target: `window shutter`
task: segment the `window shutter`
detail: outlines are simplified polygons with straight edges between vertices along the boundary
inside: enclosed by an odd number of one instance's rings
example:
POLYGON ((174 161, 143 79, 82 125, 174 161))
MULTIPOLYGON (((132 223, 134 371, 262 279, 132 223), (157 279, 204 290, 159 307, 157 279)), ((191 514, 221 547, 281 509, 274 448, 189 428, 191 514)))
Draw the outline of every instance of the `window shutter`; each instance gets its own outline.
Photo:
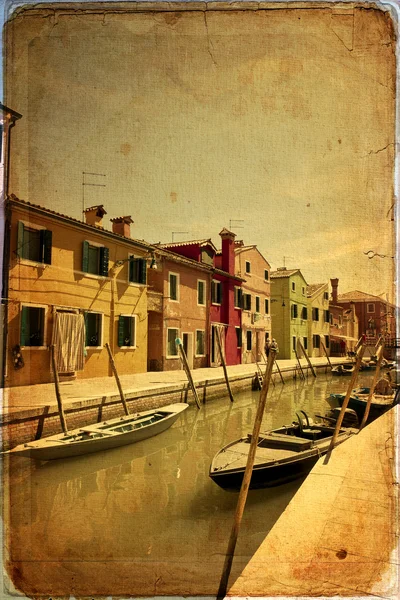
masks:
POLYGON ((218 298, 217 302, 220 304, 222 304, 223 292, 222 286, 222 282, 219 282, 218 287, 218 298))
POLYGON ((120 347, 125 345, 124 342, 124 329, 125 317, 124 317, 120 315, 119 317, 118 326, 118 346, 120 347))
POLYGON ((52 252, 52 230, 40 230, 40 239, 42 251, 42 255, 43 257, 42 262, 49 265, 51 264, 52 252))
POLYGON ((131 256, 129 260, 129 282, 134 282, 134 267, 135 261, 134 256, 131 256))
POLYGON ((26 345, 26 335, 28 319, 28 307, 23 306, 21 310, 21 315, 20 336, 20 343, 21 347, 26 345))
POLYGON ((89 242, 85 241, 83 242, 82 251, 82 271, 87 273, 88 271, 89 251, 89 242))
POLYGON ((146 284, 147 270, 147 260, 145 259, 140 259, 139 262, 139 283, 146 284))
POLYGON ((23 257, 23 253, 24 233, 24 226, 23 222, 19 221, 18 224, 18 228, 17 249, 17 253, 18 257, 22 258, 23 257))
POLYGON ((133 346, 135 345, 135 323, 136 325, 134 316, 133 318, 132 316, 130 319, 129 329, 130 335, 130 345, 133 346))
POLYGON ((107 276, 108 275, 109 267, 109 249, 106 247, 101 247, 100 250, 100 272, 99 274, 103 276, 107 276))
POLYGON ((241 307, 243 306, 243 292, 241 288, 239 288, 238 293, 238 306, 241 307))

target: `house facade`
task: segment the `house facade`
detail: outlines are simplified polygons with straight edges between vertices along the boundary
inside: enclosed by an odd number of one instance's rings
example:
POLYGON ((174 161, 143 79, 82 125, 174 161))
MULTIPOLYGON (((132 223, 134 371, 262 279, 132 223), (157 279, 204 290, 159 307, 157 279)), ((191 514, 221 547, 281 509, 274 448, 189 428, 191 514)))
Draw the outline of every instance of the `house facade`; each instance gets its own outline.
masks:
POLYGON ((330 342, 330 324, 329 301, 329 294, 328 283, 312 284, 307 286, 307 300, 308 330, 308 341, 307 346, 304 346, 309 356, 314 357, 325 356, 325 350, 329 356, 330 342))
POLYGON ((282 359, 292 359, 296 357, 296 352, 298 348, 298 340, 308 345, 308 321, 307 298, 307 284, 300 270, 298 269, 289 269, 283 267, 270 273, 271 281, 271 303, 272 335, 277 341, 279 348, 279 353, 278 357, 282 359))
POLYGON ((355 352, 358 341, 361 334, 359 326, 359 321, 354 302, 349 302, 347 306, 339 302, 337 293, 338 287, 338 279, 331 279, 331 283, 332 291, 329 305, 330 315, 330 334, 331 356, 345 356, 349 352, 355 352))
POLYGON ((6 218, 7 248, 5 260, 8 305, 7 326, 4 337, 7 361, 4 385, 11 386, 49 382, 53 380, 49 348, 55 344, 57 369, 62 377, 90 378, 112 375, 105 343, 109 344, 119 374, 147 371, 147 272, 152 249, 150 245, 130 238, 130 217, 112 218, 112 231, 103 229, 103 220, 106 212, 102 206, 91 207, 85 211, 85 223, 12 197, 7 202, 6 218))
POLYGON ((235 305, 235 289, 242 285, 242 278, 235 274, 235 234, 224 228, 220 233, 222 250, 218 251, 209 239, 184 242, 163 244, 159 246, 182 256, 190 258, 210 267, 211 278, 210 285, 209 324, 208 336, 209 352, 209 366, 216 366, 221 364, 217 335, 221 339, 223 351, 227 365, 241 364, 242 341, 241 326, 241 307, 235 305))
POLYGON ((148 371, 173 370, 182 368, 177 346, 175 342, 177 338, 181 338, 190 368, 203 368, 209 365, 209 329, 211 289, 211 266, 184 257, 169 251, 160 249, 155 253, 157 268, 149 270, 148 285, 148 371))
POLYGON ((238 306, 242 306, 242 363, 247 364, 262 361, 266 340, 271 338, 271 314, 270 265, 259 251, 255 245, 246 246, 241 242, 235 242, 235 264, 236 274, 245 280, 241 287, 235 288, 235 302, 238 306))

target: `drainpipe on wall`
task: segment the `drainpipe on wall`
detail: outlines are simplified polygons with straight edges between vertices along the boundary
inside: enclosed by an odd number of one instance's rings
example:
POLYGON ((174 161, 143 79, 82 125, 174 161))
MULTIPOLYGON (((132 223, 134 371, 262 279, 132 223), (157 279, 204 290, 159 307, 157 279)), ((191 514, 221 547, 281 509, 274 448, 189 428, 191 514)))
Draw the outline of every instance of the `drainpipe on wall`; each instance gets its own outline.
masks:
POLYGON ((5 206, 5 217, 4 242, 3 262, 2 285, 2 292, 1 303, 3 307, 3 332, 2 355, 2 360, 0 382, 0 387, 4 388, 7 365, 8 328, 8 303, 9 281, 10 253, 11 216, 11 210, 7 202, 5 206))

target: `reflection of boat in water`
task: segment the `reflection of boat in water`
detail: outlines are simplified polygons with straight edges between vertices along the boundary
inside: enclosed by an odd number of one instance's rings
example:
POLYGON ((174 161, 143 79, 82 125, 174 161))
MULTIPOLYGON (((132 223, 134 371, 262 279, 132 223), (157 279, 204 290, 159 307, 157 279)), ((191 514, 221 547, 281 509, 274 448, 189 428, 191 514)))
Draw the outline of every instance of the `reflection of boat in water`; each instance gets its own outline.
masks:
POLYGON ((331 372, 335 375, 350 375, 354 372, 354 368, 355 368, 353 363, 344 363, 336 366, 332 368, 331 372))
MULTIPOLYGON (((328 426, 321 422, 311 423, 306 414, 302 411, 306 419, 305 425, 302 416, 298 415, 298 423, 293 423, 264 433, 260 433, 258 441, 251 481, 250 488, 277 486, 300 477, 309 472, 321 456, 327 453, 329 448, 334 431, 334 426, 328 426)), ((213 458, 209 474, 212 480, 224 489, 240 489, 247 461, 252 435, 248 435, 225 446, 213 458)), ((341 443, 357 432, 356 429, 342 428, 337 438, 337 444, 341 443)))
POLYGON ((109 420, 104 422, 82 427, 67 433, 62 433, 18 446, 7 453, 42 460, 49 460, 72 457, 114 448, 144 440, 163 432, 167 429, 178 419, 182 412, 188 408, 188 404, 181 403, 164 406, 160 408, 109 420))

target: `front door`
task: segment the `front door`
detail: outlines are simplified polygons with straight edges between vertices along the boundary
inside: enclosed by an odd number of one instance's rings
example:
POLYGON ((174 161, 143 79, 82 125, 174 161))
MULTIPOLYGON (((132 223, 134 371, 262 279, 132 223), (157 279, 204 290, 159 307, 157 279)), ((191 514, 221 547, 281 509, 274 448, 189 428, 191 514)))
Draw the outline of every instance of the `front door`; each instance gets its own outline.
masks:
POLYGON ((193 350, 193 334, 191 333, 184 333, 182 334, 183 342, 183 348, 187 358, 188 364, 190 369, 193 369, 193 357, 194 359, 193 350))

